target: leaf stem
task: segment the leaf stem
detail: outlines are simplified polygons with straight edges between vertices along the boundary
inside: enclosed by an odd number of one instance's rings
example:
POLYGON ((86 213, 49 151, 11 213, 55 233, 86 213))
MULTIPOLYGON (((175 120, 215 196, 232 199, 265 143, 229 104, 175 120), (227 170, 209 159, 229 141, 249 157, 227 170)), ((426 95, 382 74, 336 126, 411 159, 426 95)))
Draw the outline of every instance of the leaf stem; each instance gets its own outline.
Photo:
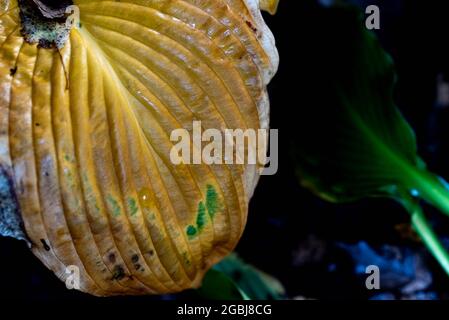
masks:
POLYGON ((412 181, 411 185, 414 185, 416 190, 419 194, 418 196, 427 202, 435 207, 448 217, 449 215, 449 188, 447 182, 441 178, 427 171, 423 170, 424 171, 414 171, 411 175, 412 181))
POLYGON ((440 264, 449 276, 449 255, 448 253, 440 241, 427 220, 420 206, 416 205, 411 213, 412 222, 415 229, 429 250, 435 258, 440 264))
POLYGON ((421 207, 418 202, 418 198, 422 199, 430 204, 449 217, 449 184, 443 179, 424 169, 419 170, 408 168, 409 186, 406 192, 401 193, 400 198, 411 216, 412 223, 414 228, 430 252, 449 276, 449 255, 431 226, 423 212, 421 207))

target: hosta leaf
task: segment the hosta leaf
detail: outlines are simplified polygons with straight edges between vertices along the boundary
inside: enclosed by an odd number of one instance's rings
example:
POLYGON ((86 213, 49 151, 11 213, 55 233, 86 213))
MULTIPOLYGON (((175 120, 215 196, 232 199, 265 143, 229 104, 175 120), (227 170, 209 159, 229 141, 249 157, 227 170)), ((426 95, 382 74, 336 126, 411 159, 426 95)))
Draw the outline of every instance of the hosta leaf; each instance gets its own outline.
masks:
POLYGON ((211 268, 205 276, 203 281, 203 285, 197 290, 197 294, 209 300, 249 300, 249 298, 237 285, 231 278, 224 273, 211 268))
POLYGON ((214 269, 223 273, 233 280, 243 293, 249 298, 253 300, 277 300, 282 299, 285 295, 285 290, 282 284, 275 278, 258 269, 255 267, 244 262, 237 254, 233 253, 214 267, 214 269))
POLYGON ((414 133, 395 105, 393 99, 393 91, 395 80, 394 66, 390 57, 381 47, 374 34, 366 30, 358 11, 347 9, 333 9, 340 19, 345 21, 331 31, 321 42, 324 46, 316 50, 322 50, 324 59, 318 59, 307 62, 315 72, 310 81, 310 86, 316 86, 323 94, 309 97, 313 105, 301 104, 295 133, 293 151, 297 165, 297 172, 303 184, 328 200, 339 202, 354 200, 369 196, 396 196, 399 190, 415 187, 414 173, 424 172, 424 166, 418 157, 414 133))
POLYGON ((170 141, 170 133, 179 127, 191 131, 193 120, 202 121, 203 129, 268 128, 268 105, 265 88, 277 68, 277 55, 272 35, 261 18, 257 0, 181 0, 73 1, 80 11, 80 21, 68 34, 64 43, 64 25, 56 24, 62 30, 54 32, 55 22, 45 20, 27 25, 27 30, 33 33, 26 41, 20 31, 26 15, 19 16, 18 1, 3 1, 0 14, 0 172, 10 180, 9 190, 16 190, 10 199, 17 199, 24 228, 34 254, 63 281, 67 278, 66 267, 72 265, 80 269, 81 290, 97 295, 168 293, 199 286, 206 271, 234 248, 245 226, 248 203, 257 182, 257 166, 227 165, 174 165, 170 160, 170 150, 175 142, 170 141), (50 32, 40 32, 50 24, 50 32))
POLYGON ((277 300, 282 299, 285 295, 285 290, 282 284, 275 278, 244 262, 237 254, 233 253, 212 268, 206 275, 201 288, 196 292, 201 296, 208 299, 217 300, 277 300))
MULTIPOLYGON (((443 180, 427 171, 425 164, 418 156, 414 133, 395 105, 393 99, 393 92, 395 81, 394 67, 390 56, 384 52, 374 34, 366 30, 360 14, 355 9, 339 7, 330 10, 340 19, 332 30, 326 29, 326 35, 320 38, 320 46, 313 48, 310 60, 304 59, 307 64, 306 69, 312 72, 301 75, 307 78, 308 88, 303 88, 305 101, 312 101, 311 105, 302 104, 295 120, 292 144, 292 151, 297 167, 297 173, 301 183, 326 200, 337 202, 347 202, 367 197, 380 196, 391 197, 403 204, 409 213, 414 227, 426 245, 449 275, 449 255, 427 221, 419 205, 419 198, 426 200, 449 216, 449 189, 443 180)), ((326 17, 331 16, 328 11, 326 17)))

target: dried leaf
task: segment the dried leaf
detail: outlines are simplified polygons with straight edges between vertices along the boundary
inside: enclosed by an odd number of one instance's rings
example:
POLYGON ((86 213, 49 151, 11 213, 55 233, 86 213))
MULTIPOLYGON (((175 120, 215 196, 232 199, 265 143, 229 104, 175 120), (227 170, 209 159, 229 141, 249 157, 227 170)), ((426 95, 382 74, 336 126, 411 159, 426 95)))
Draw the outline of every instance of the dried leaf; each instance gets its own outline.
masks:
POLYGON ((98 296, 175 292, 199 286, 206 271, 235 248, 246 223, 248 203, 258 179, 258 168, 253 165, 174 165, 170 160, 170 151, 175 143, 170 140, 170 132, 183 127, 191 133, 193 120, 202 121, 203 128, 255 129, 268 127, 268 102, 265 87, 276 71, 278 60, 273 38, 261 17, 257 0, 156 0, 96 1, 78 0, 73 2, 80 8, 81 20, 71 31, 69 39, 60 50, 48 49, 26 42, 20 32, 21 24, 16 1, 11 1, 9 8, 0 13, 0 163, 13 183, 22 218, 35 255, 62 280, 67 279, 66 267, 72 265, 80 268, 81 290, 98 296))

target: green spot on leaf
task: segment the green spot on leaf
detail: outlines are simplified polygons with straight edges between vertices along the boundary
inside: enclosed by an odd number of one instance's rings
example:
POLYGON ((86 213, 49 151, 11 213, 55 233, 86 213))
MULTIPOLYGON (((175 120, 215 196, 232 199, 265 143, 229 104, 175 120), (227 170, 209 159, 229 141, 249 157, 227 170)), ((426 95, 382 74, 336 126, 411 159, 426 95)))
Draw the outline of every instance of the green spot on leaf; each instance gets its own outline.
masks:
POLYGON ((128 204, 131 216, 134 216, 138 211, 137 203, 135 199, 131 198, 128 199, 128 204))
POLYGON ((211 218, 214 218, 215 215, 219 209, 218 196, 218 195, 215 189, 212 185, 207 185, 206 202, 206 204, 207 210, 211 218))
POLYGON ((186 233, 190 239, 191 238, 192 238, 196 236, 197 234, 197 230, 195 226, 191 225, 190 224, 187 228, 186 233))
POLYGON ((198 206, 197 220, 196 221, 197 227, 200 232, 203 229, 207 222, 206 208, 203 202, 200 202, 198 206))
POLYGON ((212 221, 216 214, 220 209, 220 205, 217 193, 215 189, 212 185, 207 185, 206 197, 206 201, 200 201, 198 205, 197 214, 195 225, 190 225, 187 229, 189 235, 189 231, 195 235, 203 230, 206 225, 208 221, 208 215, 212 221))
POLYGON ((120 215, 121 214, 121 210, 119 205, 117 201, 110 195, 108 195, 107 200, 107 201, 110 205, 112 208, 113 215, 116 217, 120 215))

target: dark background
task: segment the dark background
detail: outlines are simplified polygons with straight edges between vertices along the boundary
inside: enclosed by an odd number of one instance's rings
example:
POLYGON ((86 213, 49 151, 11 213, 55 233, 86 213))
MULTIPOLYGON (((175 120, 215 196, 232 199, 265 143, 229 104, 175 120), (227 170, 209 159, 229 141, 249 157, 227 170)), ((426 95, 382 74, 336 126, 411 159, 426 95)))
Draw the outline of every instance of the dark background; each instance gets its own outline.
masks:
MULTIPOLYGON (((251 204, 247 229, 237 249, 243 259, 279 279, 285 287, 289 298, 298 297, 320 299, 381 299, 385 298, 434 299, 449 299, 449 279, 408 230, 409 217, 398 204, 387 200, 368 200, 346 205, 334 205, 321 201, 308 191, 301 188, 294 174, 294 165, 289 156, 289 138, 295 134, 294 119, 299 116, 300 108, 324 108, 327 85, 316 85, 331 71, 326 68, 335 50, 351 41, 351 23, 345 14, 340 11, 319 6, 315 0, 281 0, 278 13, 273 17, 266 15, 266 20, 276 37, 281 59, 280 69, 269 88, 272 107, 272 127, 280 130, 280 167, 277 175, 262 177, 251 204), (374 252, 387 266, 401 260, 401 267, 393 269, 384 289, 378 292, 367 291, 364 284, 364 276, 357 267, 364 256, 374 252), (406 283, 420 280, 424 273, 427 277, 427 286, 405 295, 401 290, 406 283), (417 266, 413 257, 418 257, 422 263, 417 266)), ((449 68, 449 50, 446 46, 449 32, 449 6, 443 1, 386 0, 382 1, 350 1, 364 9, 368 4, 377 4, 381 11, 381 29, 377 33, 387 51, 393 56, 397 66, 398 82, 396 89, 396 102, 417 133, 420 153, 432 170, 449 180, 449 106, 445 103, 438 103, 437 93, 447 79, 449 68)), ((42 300, 65 299, 95 299, 79 292, 70 291, 30 253, 25 244, 11 239, 0 239, 0 296, 42 300)), ((449 242, 449 224, 426 208, 433 218, 434 225, 439 234, 449 242)), ((115 299, 160 299, 160 297, 114 298, 115 299)), ((188 293, 163 299, 185 298, 188 293)))
MULTIPOLYGON (((301 115, 301 108, 316 108, 325 110, 332 101, 326 101, 326 77, 333 70, 328 61, 333 59, 333 54, 352 41, 351 29, 354 22, 341 10, 324 9, 317 6, 315 1, 281 1, 278 15, 266 19, 276 36, 281 59, 280 70, 270 87, 272 106, 272 127, 280 130, 280 170, 276 176, 262 178, 251 206, 248 228, 237 250, 250 262, 279 278, 285 286, 290 297, 299 296, 310 298, 335 299, 401 298, 420 299, 449 299, 449 281, 434 260, 421 250, 424 245, 407 235, 409 216, 398 204, 388 200, 369 200, 347 205, 334 205, 323 202, 299 186, 294 174, 294 166, 289 157, 289 137, 296 136, 295 119, 301 115), (364 241, 384 259, 386 264, 394 264, 394 260, 402 260, 403 264, 392 276, 387 290, 369 292, 364 283, 366 276, 355 273, 358 261, 368 258, 359 241, 364 241), (432 284, 425 290, 406 296, 402 294, 399 278, 408 273, 410 283, 417 277, 418 269, 414 273, 410 255, 419 255, 424 261, 423 269, 432 276, 432 284), (356 245, 360 250, 355 258, 341 246, 356 245), (394 249, 382 254, 386 245, 394 249), (387 256, 395 251, 396 257, 387 256)), ((449 50, 446 39, 449 29, 449 7, 446 1, 385 0, 381 1, 352 1, 364 10, 368 4, 378 4, 381 14, 381 28, 377 33, 384 47, 392 56, 396 64, 398 79, 395 95, 397 104, 417 134, 420 154, 433 171, 449 180, 449 109, 447 104, 437 103, 437 94, 442 82, 447 81, 449 50)), ((448 223, 434 215, 434 226, 441 236, 449 236, 448 223)), ((432 213, 431 207, 425 210, 432 213)))

